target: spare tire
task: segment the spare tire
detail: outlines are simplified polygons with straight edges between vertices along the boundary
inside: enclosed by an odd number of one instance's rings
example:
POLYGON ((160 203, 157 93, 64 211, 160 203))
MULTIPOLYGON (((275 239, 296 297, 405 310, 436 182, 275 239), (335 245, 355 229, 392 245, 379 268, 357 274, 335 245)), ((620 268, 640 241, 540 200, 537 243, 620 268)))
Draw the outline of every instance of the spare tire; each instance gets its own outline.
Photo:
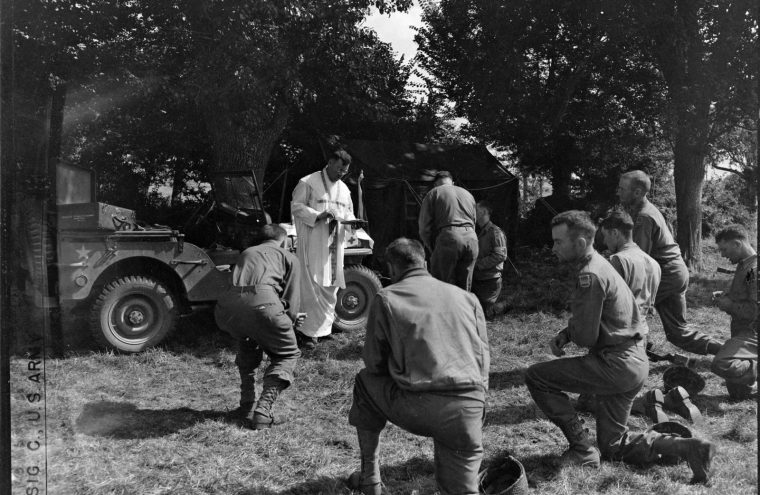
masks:
POLYGON ((368 268, 362 265, 349 265, 344 268, 344 274, 346 287, 338 291, 337 296, 335 320, 333 326, 337 331, 355 331, 365 327, 370 306, 375 294, 383 287, 376 274, 368 268))

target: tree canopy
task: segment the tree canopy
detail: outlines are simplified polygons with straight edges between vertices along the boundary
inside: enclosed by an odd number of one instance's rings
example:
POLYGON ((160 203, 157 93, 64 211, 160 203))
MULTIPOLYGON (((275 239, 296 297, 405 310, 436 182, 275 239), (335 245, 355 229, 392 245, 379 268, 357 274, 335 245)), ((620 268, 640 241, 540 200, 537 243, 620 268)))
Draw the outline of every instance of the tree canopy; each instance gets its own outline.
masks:
POLYGON ((31 151, 20 159, 28 167, 41 161, 33 150, 46 149, 60 135, 64 141, 63 157, 97 168, 105 184, 104 191, 126 200, 136 192, 146 195, 148 186, 163 182, 181 184, 207 169, 252 169, 262 178, 272 151, 282 136, 304 134, 312 128, 315 136, 359 128, 369 122, 389 128, 414 118, 415 108, 405 99, 404 88, 409 69, 370 31, 361 27, 361 21, 373 6, 383 12, 408 8, 411 0, 384 0, 256 2, 237 0, 175 0, 166 2, 85 0, 74 5, 56 0, 38 0, 22 5, 14 22, 18 59, 35 61, 17 73, 16 87, 32 90, 21 91, 38 132, 19 148, 31 151), (56 113, 61 124, 57 130, 48 128, 56 113))
POLYGON ((642 168, 650 172, 662 164, 663 143, 670 149, 676 187, 678 239, 687 260, 699 264, 700 205, 706 160, 719 138, 757 114, 756 76, 750 68, 757 65, 757 4, 745 0, 711 3, 698 0, 651 0, 554 2, 497 0, 490 2, 443 0, 437 3, 424 2, 424 26, 419 30, 420 63, 430 76, 430 85, 455 104, 457 112, 470 122, 469 131, 510 151, 523 172, 545 172, 551 176, 556 194, 567 195, 572 176, 579 178, 580 190, 600 176, 614 177, 622 169, 642 168))

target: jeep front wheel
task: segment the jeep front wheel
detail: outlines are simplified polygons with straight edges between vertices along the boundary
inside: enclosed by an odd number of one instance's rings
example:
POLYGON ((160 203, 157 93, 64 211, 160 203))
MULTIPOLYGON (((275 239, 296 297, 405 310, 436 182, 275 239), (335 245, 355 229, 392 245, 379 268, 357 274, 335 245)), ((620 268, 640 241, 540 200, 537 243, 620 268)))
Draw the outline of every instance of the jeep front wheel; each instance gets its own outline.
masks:
POLYGON ((336 316, 333 326, 340 331, 351 331, 365 328, 370 305, 374 296, 382 287, 380 280, 372 270, 362 265, 345 266, 344 273, 346 287, 337 291, 336 316))
POLYGON ((116 279, 105 286, 97 298, 91 312, 90 325, 94 337, 101 345, 121 351, 134 353, 159 344, 171 331, 177 322, 177 302, 170 289, 158 280, 145 276, 129 276, 116 279))

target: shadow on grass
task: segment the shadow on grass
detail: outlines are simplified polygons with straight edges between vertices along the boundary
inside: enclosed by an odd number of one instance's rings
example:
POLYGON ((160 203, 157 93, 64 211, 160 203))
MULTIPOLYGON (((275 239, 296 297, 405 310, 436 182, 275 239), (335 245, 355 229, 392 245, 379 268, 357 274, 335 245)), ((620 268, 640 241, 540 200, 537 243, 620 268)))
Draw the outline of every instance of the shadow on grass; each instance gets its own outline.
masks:
POLYGON ((352 341, 344 342, 343 345, 337 346, 332 350, 331 358, 341 361, 354 361, 362 359, 363 343, 359 341, 352 341))
POLYGON ((203 421, 227 418, 226 413, 215 411, 198 411, 190 408, 164 409, 141 409, 130 403, 123 403, 107 401, 101 401, 86 404, 75 422, 77 431, 86 435, 106 437, 121 439, 137 439, 156 438, 169 435, 203 421))
POLYGON ((519 368, 506 371, 501 371, 491 372, 489 375, 489 389, 494 390, 507 389, 519 387, 525 385, 524 376, 527 368, 519 368))
POLYGON ((212 308, 200 308, 190 314, 180 317, 175 329, 167 338, 162 345, 168 350, 173 352, 190 354, 199 357, 205 357, 209 355, 214 355, 221 349, 228 349, 234 352, 236 348, 235 339, 231 336, 217 327, 212 308))
POLYGON ((556 477, 560 469, 559 461, 559 457, 555 455, 542 454, 544 455, 535 455, 523 458, 517 457, 523 465, 525 469, 529 487, 536 488, 538 482, 544 482, 552 480, 556 477))
MULTIPOLYGON (((254 489, 237 492, 236 495, 294 495, 328 495, 354 493, 347 487, 347 478, 351 473, 346 471, 345 475, 334 477, 323 476, 294 485, 280 492, 275 492, 265 489, 254 489)), ((424 457, 414 457, 401 464, 389 466, 381 465, 381 476, 389 493, 399 493, 400 488, 414 478, 433 475, 435 470, 433 462, 429 459, 424 457)))
POLYGON ((514 425, 529 421, 535 420, 538 416, 538 407, 533 403, 525 405, 520 405, 492 408, 487 411, 484 426, 495 425, 514 425))
POLYGON ((747 399, 743 401, 738 401, 731 399, 727 393, 722 395, 708 395, 700 394, 693 398, 692 400, 704 415, 719 416, 724 416, 730 413, 726 410, 726 406, 735 406, 744 402, 748 404, 756 404, 757 400, 757 394, 753 394, 747 399))

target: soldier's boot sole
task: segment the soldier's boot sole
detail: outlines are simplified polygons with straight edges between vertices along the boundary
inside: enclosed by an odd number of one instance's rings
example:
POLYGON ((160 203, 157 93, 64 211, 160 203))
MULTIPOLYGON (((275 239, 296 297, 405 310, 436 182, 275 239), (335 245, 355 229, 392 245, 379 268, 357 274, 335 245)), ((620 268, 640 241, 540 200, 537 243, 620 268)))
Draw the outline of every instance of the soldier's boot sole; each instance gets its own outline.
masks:
POLYGON ((664 396, 661 390, 657 389, 648 391, 645 395, 645 415, 656 424, 670 420, 667 415, 663 410, 664 400, 664 396))
POLYGON ((665 409, 672 411, 693 423, 699 422, 702 418, 702 415, 698 408, 691 402, 689 393, 682 387, 678 386, 670 390, 664 397, 664 405, 665 409))

